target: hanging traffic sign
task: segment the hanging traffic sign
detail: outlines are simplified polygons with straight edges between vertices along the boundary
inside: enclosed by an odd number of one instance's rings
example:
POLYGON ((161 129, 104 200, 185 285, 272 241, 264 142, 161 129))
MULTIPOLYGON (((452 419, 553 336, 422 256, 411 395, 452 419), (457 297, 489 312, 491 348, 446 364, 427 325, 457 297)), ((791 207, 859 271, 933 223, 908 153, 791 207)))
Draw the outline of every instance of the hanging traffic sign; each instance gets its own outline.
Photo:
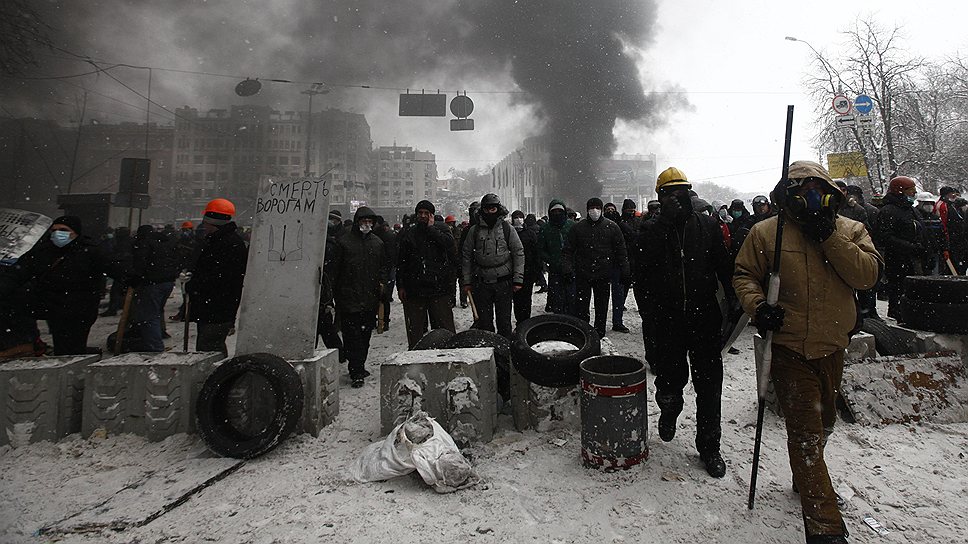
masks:
POLYGON ((862 95, 858 95, 854 102, 854 108, 857 113, 863 114, 867 114, 871 112, 873 108, 873 102, 870 96, 860 94, 862 95))
POLYGON ((835 118, 835 123, 837 127, 848 128, 856 126, 857 120, 855 116, 851 114, 844 115, 840 115, 835 118))
POLYGON ((852 105, 850 100, 846 96, 839 94, 834 97, 832 101, 833 110, 840 115, 844 115, 849 113, 852 105))

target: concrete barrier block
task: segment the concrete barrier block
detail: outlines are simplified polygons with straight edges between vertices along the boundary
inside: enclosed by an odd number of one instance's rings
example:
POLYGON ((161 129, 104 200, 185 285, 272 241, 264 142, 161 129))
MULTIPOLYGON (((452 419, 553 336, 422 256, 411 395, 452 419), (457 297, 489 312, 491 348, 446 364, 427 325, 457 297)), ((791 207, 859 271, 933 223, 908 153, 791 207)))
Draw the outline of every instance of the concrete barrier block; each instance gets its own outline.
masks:
POLYGON ((83 405, 82 434, 89 435, 102 428, 106 433, 132 433, 157 441, 177 433, 195 432, 194 404, 202 385, 215 366, 223 357, 219 352, 165 352, 161 353, 128 353, 94 363, 87 366, 83 405))
POLYGON ((340 367, 338 353, 335 349, 316 350, 314 357, 304 360, 290 361, 302 379, 304 390, 304 404, 303 415, 298 427, 299 430, 317 437, 322 429, 335 421, 339 411, 339 394, 338 379, 340 367))
POLYGON ((54 441, 81 430, 81 418, 84 383, 84 367, 99 360, 100 355, 79 355, 75 356, 21 358, 0 364, 0 439, 0 445, 10 444, 14 447, 45 440, 54 441))
POLYGON ((877 357, 875 342, 875 337, 869 333, 859 332, 850 339, 850 343, 846 349, 845 361, 850 362, 859 361, 864 359, 877 357))
POLYGON ((386 434, 417 411, 422 410, 433 416, 460 446, 478 441, 490 442, 496 423, 496 404, 497 400, 496 369, 493 348, 463 348, 456 349, 409 351, 392 355, 381 366, 381 391, 380 400, 382 433, 386 434))

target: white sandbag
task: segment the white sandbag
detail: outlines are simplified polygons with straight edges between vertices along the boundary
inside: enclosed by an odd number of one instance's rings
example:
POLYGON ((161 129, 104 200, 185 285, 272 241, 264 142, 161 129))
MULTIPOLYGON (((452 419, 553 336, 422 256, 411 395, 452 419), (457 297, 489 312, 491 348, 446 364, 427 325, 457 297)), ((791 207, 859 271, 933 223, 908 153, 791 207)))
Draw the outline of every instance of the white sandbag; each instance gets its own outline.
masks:
POLYGON ((469 462, 462 455, 449 434, 432 418, 425 412, 417 412, 405 422, 397 426, 383 441, 369 445, 349 468, 350 477, 361 483, 385 480, 417 471, 425 482, 441 493, 452 492, 477 483, 479 479, 469 462))

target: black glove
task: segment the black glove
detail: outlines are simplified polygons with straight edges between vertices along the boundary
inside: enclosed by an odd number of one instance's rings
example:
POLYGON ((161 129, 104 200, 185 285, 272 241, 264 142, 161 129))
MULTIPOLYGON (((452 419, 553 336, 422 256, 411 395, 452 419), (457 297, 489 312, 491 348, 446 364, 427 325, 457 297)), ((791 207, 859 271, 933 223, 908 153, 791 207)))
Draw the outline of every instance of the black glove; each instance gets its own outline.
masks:
POLYGON ((835 230, 835 222, 834 218, 821 213, 808 213, 803 224, 803 230, 807 236, 814 239, 819 242, 823 242, 831 236, 835 230))
POLYGON ((784 308, 778 305, 772 305, 768 304, 764 301, 757 306, 755 314, 755 323, 758 328, 763 331, 776 331, 780 330, 783 324, 785 313, 784 308))

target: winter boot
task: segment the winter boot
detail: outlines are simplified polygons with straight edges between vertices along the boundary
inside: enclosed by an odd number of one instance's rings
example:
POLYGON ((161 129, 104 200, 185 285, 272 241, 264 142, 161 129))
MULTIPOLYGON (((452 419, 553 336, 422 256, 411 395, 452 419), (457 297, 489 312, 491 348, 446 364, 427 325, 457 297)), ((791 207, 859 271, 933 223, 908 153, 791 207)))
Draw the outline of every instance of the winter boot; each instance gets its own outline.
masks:
POLYGON ((660 408, 660 416, 658 422, 658 430, 660 438, 666 442, 670 442, 675 437, 678 416, 681 412, 683 407, 683 399, 681 395, 665 393, 657 391, 655 396, 656 402, 660 408))
POLYGON ((705 465, 706 470, 709 475, 715 478, 723 478, 726 472, 726 464, 719 451, 712 452, 704 453, 699 454, 701 459, 705 465))

